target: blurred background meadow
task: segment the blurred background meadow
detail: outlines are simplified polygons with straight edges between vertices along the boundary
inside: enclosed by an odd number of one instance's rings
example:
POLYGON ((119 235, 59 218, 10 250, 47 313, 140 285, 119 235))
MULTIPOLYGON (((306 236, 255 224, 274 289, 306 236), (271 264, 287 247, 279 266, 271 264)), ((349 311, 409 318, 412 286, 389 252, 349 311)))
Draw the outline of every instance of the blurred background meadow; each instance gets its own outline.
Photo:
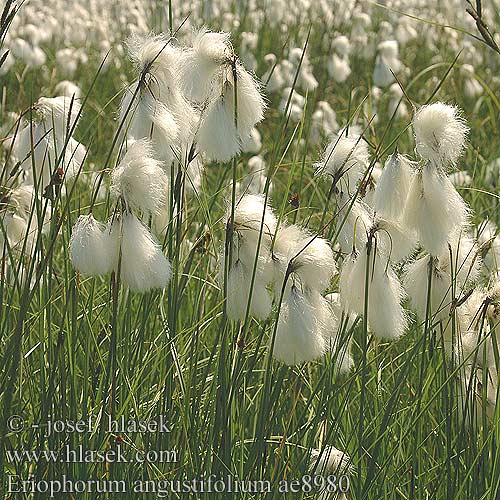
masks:
MULTIPOLYGON (((0 175, 2 221, 7 214, 9 191, 26 182, 12 148, 12 137, 37 117, 32 105, 41 97, 64 95, 80 101, 82 112, 72 136, 86 148, 74 180, 35 186, 38 228, 32 251, 12 252, 3 245, 0 291, 0 396, 1 470, 4 498, 46 498, 46 493, 7 493, 7 475, 47 480, 68 476, 76 479, 171 480, 199 478, 210 474, 271 481, 272 493, 204 493, 190 498, 282 498, 278 483, 307 475, 312 451, 331 444, 351 457, 349 499, 496 499, 500 497, 500 422, 496 399, 479 391, 464 408, 458 369, 445 356, 439 322, 426 325, 412 313, 409 331, 394 343, 373 337, 359 320, 351 331, 354 366, 346 373, 340 373, 333 353, 317 361, 290 367, 273 359, 269 347, 277 319, 276 306, 267 320, 228 321, 217 262, 226 238, 226 212, 233 187, 267 195, 280 220, 299 224, 330 241, 339 259, 342 253, 335 244, 337 219, 329 198, 329 182, 313 174, 330 139, 342 126, 358 127, 370 153, 371 171, 360 194, 369 201, 384 163, 395 150, 414 157, 415 142, 410 124, 416 107, 438 100, 459 106, 470 128, 466 150, 451 177, 458 192, 471 207, 473 231, 479 238, 487 223, 491 244, 481 247, 484 261, 480 284, 486 288, 499 280, 500 268, 499 203, 500 149, 500 15, 498 2, 425 1, 249 0, 178 1, 30 0, 20 3, 4 1, 0 53, 0 175), (171 180, 172 215, 160 241, 173 269, 168 288, 138 294, 117 285, 113 277, 85 277, 73 269, 68 252, 72 228, 79 215, 91 213, 102 221, 112 216, 115 203, 109 191, 110 171, 120 161, 119 110, 126 86, 138 78, 123 41, 132 34, 165 33, 189 45, 193 30, 202 27, 231 33, 231 42, 243 65, 261 80, 267 102, 266 114, 233 162, 211 162, 203 158, 203 169, 171 180), (92 450, 109 450, 120 444, 124 450, 177 450, 176 463, 85 463, 9 460, 7 450, 60 450, 66 445, 92 450), (103 423, 105 414, 146 421, 165 414, 171 426, 171 433, 108 433, 103 423), (96 425, 90 433, 55 433, 48 437, 30 424, 90 418, 96 425), (19 433, 8 429, 11 415, 21 415, 26 425, 19 433)), ((154 493, 99 494, 88 492, 55 498, 156 498, 154 493)), ((286 493, 285 498, 318 498, 316 491, 286 493)), ((338 276, 334 277, 327 292, 338 292, 338 276)), ((190 497, 184 492, 169 492, 166 498, 190 497)))

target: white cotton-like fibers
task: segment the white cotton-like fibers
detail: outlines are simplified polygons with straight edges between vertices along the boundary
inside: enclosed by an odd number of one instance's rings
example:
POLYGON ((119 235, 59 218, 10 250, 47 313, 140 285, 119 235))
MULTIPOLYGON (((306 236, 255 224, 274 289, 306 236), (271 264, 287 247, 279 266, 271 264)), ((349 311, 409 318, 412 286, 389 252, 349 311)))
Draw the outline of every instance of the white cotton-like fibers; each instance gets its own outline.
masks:
POLYGON ((168 177, 162 168, 161 163, 152 157, 153 151, 150 143, 146 140, 139 140, 132 143, 117 167, 111 171, 111 193, 116 197, 122 197, 129 209, 137 209, 144 213, 158 214, 165 203, 168 189, 168 177))
POLYGON ((33 182, 34 177, 44 186, 49 184, 52 176, 52 172, 55 168, 56 161, 56 157, 54 149, 54 142, 50 134, 47 135, 42 124, 34 125, 28 125, 18 133, 13 145, 13 154, 20 163, 22 169, 26 171, 30 181, 33 182))
POLYGON ((45 199, 40 200, 40 214, 37 210, 35 203, 35 188, 31 185, 22 185, 10 191, 8 203, 15 211, 19 215, 27 221, 28 221, 31 215, 31 227, 39 229, 38 217, 43 216, 44 217, 41 223, 41 230, 44 235, 48 232, 50 225, 51 203, 49 200, 45 199))
POLYGON ((389 264, 388 266, 385 257, 373 249, 369 259, 366 250, 357 254, 353 254, 344 262, 340 280, 340 293, 346 308, 359 314, 364 314, 366 294, 368 299, 368 324, 371 331, 378 337, 385 339, 396 339, 402 336, 408 327, 408 318, 401 304, 405 296, 403 288, 399 280, 389 264), (366 292, 366 280, 368 270, 368 295, 366 292))
POLYGON ((275 54, 271 53, 264 56, 264 61, 268 68, 262 76, 261 80, 266 87, 267 93, 272 93, 276 92, 284 87, 286 83, 282 71, 281 65, 277 63, 277 59, 275 54))
MULTIPOLYGON (((245 194, 239 199, 237 198, 234 214, 234 223, 237 230, 251 229, 259 233, 262 223, 262 219, 264 219, 263 232, 264 241, 271 241, 269 239, 276 229, 277 221, 276 217, 270 205, 265 203, 265 196, 261 194, 245 194)), ((229 205, 225 213, 228 220, 231 214, 231 208, 229 205)))
POLYGON ((41 97, 33 107, 39 111, 42 117, 42 123, 45 129, 45 132, 50 131, 48 135, 49 139, 53 142, 55 141, 61 144, 61 150, 67 135, 71 135, 73 131, 81 109, 81 105, 77 99, 65 96, 59 96, 51 98, 41 97))
POLYGON ((199 103, 206 101, 210 94, 214 86, 213 78, 215 74, 221 66, 229 63, 234 54, 230 42, 230 34, 223 32, 211 32, 207 28, 203 28, 193 34, 192 47, 184 51, 180 67, 181 83, 183 89, 187 96, 192 100, 199 103))
MULTIPOLYGON (((142 124, 150 129, 151 122, 160 129, 158 137, 150 130, 145 134, 137 135, 131 134, 135 138, 151 137, 155 144, 155 149, 159 149, 158 153, 168 166, 173 161, 171 149, 175 155, 182 147, 191 143, 197 119, 197 114, 182 92, 180 71, 185 52, 173 45, 173 40, 163 35, 155 36, 142 36, 134 35, 126 41, 129 56, 140 74, 140 79, 129 88, 129 98, 141 84, 140 100, 144 101, 146 118, 149 113, 151 119, 142 124)), ((124 107, 122 103, 122 117, 124 107)))
MULTIPOLYGON (((277 222, 271 207, 265 205, 265 198, 261 195, 247 194, 238 199, 234 211, 234 233, 233 262, 229 270, 227 288, 227 306, 228 316, 232 319, 244 319, 250 295, 250 288, 255 265, 255 278, 251 296, 250 315, 260 319, 266 319, 271 310, 272 301, 267 286, 272 279, 272 274, 270 246, 277 222)), ((222 284, 224 280, 224 253, 219 258, 219 280, 222 284)), ((226 215, 227 225, 231 220, 231 208, 228 204, 226 215)))
MULTIPOLYGON (((261 89, 260 84, 241 64, 237 64, 236 69, 237 122, 238 131, 242 140, 246 140, 254 127, 258 123, 264 118, 265 102, 261 89)), ((229 98, 232 103, 234 109, 234 92, 231 92, 229 98)), ((234 82, 231 81, 234 88, 234 82)))
POLYGON ((347 136, 344 128, 332 140, 326 149, 320 162, 316 164, 316 171, 315 175, 328 174, 336 178, 342 178, 346 186, 349 191, 354 191, 357 183, 363 176, 368 168, 370 160, 367 146, 361 137, 351 133, 347 136))
POLYGON ((122 221, 115 221, 115 225, 121 223, 121 260, 120 275, 124 285, 128 287, 133 291, 144 292, 154 288, 164 289, 167 285, 171 274, 171 267, 169 262, 147 228, 131 213, 125 213, 122 217, 122 221))
POLYGON ((80 216, 74 224, 69 244, 69 251, 70 259, 74 268, 84 275, 93 276, 97 276, 106 274, 112 271, 116 263, 116 248, 111 238, 110 233, 106 226, 98 221, 91 214, 84 216, 80 216))
POLYGON ((389 257, 392 262, 397 263, 410 256, 416 247, 417 241, 415 233, 405 228, 399 223, 388 219, 384 219, 380 217, 376 217, 375 224, 378 229, 376 234, 379 246, 382 252, 389 257))
POLYGON ((324 355, 327 345, 324 333, 324 325, 321 320, 325 315, 320 308, 329 307, 327 303, 319 299, 320 295, 301 292, 298 288, 292 287, 290 293, 281 306, 279 314, 277 329, 273 350, 274 357, 280 361, 290 366, 312 361, 324 355))
POLYGON ((293 271, 295 276, 299 277, 302 284, 311 289, 316 289, 322 291, 329 287, 332 278, 337 272, 337 268, 332 249, 326 240, 322 238, 310 235, 304 231, 304 235, 297 253, 293 261, 293 271))
POLYGON ((467 234, 461 234, 451 238, 450 244, 451 250, 451 254, 449 248, 439 256, 439 268, 450 275, 450 281, 455 279, 459 286, 463 286, 467 284, 474 284, 478 279, 481 272, 482 260, 480 255, 480 251, 476 244, 475 240, 467 234))
POLYGON ((449 275, 439 269, 436 265, 435 259, 427 255, 412 262, 407 265, 403 278, 403 285, 410 299, 411 306, 417 313, 421 321, 425 320, 426 316, 427 307, 429 272, 429 263, 432 258, 431 294, 429 308, 430 315, 440 320, 445 320, 449 317, 449 313, 451 302, 451 284, 449 275))
POLYGON ((334 316, 337 320, 339 322, 339 327, 343 325, 340 325, 342 319, 347 329, 350 329, 356 320, 358 315, 354 312, 350 312, 345 310, 343 302, 340 293, 336 292, 325 295, 325 299, 329 302, 331 308, 334 316))
POLYGON ((339 126, 338 126, 336 114, 328 102, 324 101, 319 101, 317 104, 317 112, 321 112, 321 125, 325 134, 327 135, 331 135, 338 130, 339 126))
POLYGON ((377 182, 374 195, 373 207, 376 213, 388 219, 397 220, 401 219, 402 214, 402 210, 405 205, 414 173, 413 170, 413 162, 395 151, 387 160, 380 176, 377 182))
POLYGON ((408 325, 408 317, 406 312, 401 304, 406 295, 400 281, 390 265, 385 269, 386 264, 381 256, 375 253, 375 263, 369 289, 368 319, 369 327, 377 337, 385 339, 393 340, 397 339, 403 335, 407 329, 408 325))
POLYGON ((229 107, 226 100, 221 96, 209 104, 208 108, 203 112, 196 140, 198 148, 211 160, 223 162, 227 162, 239 153, 241 149, 241 144, 239 135, 235 123, 234 113, 230 106, 229 107))
POLYGON ((351 462, 349 456, 344 452, 339 450, 332 446, 325 446, 322 450, 312 449, 309 465, 309 472, 314 477, 323 476, 325 482, 320 485, 318 495, 316 496, 317 500, 347 500, 347 495, 343 492, 337 491, 333 493, 329 487, 327 478, 334 477, 338 478, 344 476, 350 472, 351 466, 351 462))
POLYGON ((58 158, 61 158, 58 168, 62 168, 64 172, 64 180, 68 181, 76 177, 81 170, 81 167, 87 155, 87 150, 85 146, 71 137, 68 141, 64 151, 59 151, 58 158))
POLYGON ((22 251, 23 247, 30 253, 34 250, 39 232, 44 233, 48 232, 50 225, 51 203, 46 199, 40 200, 40 212, 35 205, 35 192, 33 186, 29 185, 22 185, 12 190, 7 191, 3 199, 3 204, 0 223, 3 225, 3 230, 0 229, 0 240, 2 248, 5 243, 5 236, 11 249, 17 252, 22 251), (43 217, 43 220, 39 220, 39 216, 43 217))
POLYGON ((341 83, 345 82, 350 75, 351 74, 351 70, 348 59, 345 57, 338 56, 337 54, 332 54, 332 55, 328 62, 327 67, 329 75, 333 78, 336 82, 341 83))
POLYGON ((74 97, 76 99, 80 99, 82 95, 82 91, 76 84, 72 82, 67 80, 63 80, 56 85, 54 89, 54 93, 58 96, 65 96, 70 98, 74 97))
POLYGON ((135 140, 144 139, 151 139, 155 157, 165 163, 165 167, 167 170, 179 155, 179 128, 170 110, 163 104, 150 95, 149 91, 138 91, 138 81, 127 88, 121 103, 119 123, 123 123, 123 131, 127 137, 135 140))
POLYGON ((364 314, 366 268, 368 260, 366 249, 362 249, 359 253, 357 252, 350 253, 345 259, 342 265, 340 273, 339 289, 342 306, 344 310, 351 311, 360 314, 364 314))
POLYGON ((164 35, 151 36, 153 35, 140 36, 134 33, 125 42, 129 58, 135 66, 138 72, 142 74, 145 71, 151 74, 168 86, 176 86, 177 72, 179 61, 182 56, 182 52, 172 45, 172 41, 164 35))
POLYGON ((315 475, 328 475, 333 474, 339 476, 348 472, 351 465, 349 456, 344 452, 337 449, 332 446, 326 446, 323 450, 311 449, 311 460, 309 466, 309 471, 315 475))
POLYGON ((422 246, 430 253, 435 256, 440 255, 446 248, 451 235, 467 223, 468 213, 468 208, 464 201, 456 191, 448 177, 429 164, 414 176, 410 189, 403 216, 403 224, 410 229, 415 230, 422 246))
POLYGON ((13 153, 25 171, 27 176, 26 182, 34 183, 35 179, 45 187, 51 183, 56 166, 62 168, 65 173, 65 178, 70 179, 76 175, 86 155, 86 148, 73 138, 68 136, 74 127, 80 110, 80 104, 74 99, 63 96, 52 98, 40 98, 34 106, 34 109, 39 111, 42 118, 40 122, 29 124, 18 133, 13 145, 13 153))
POLYGON ((378 87, 384 87, 394 82, 394 77, 393 73, 397 73, 401 69, 402 65, 398 58, 398 43, 394 40, 388 40, 380 43, 378 46, 378 54, 375 63, 373 75, 373 83, 378 87))
MULTIPOLYGON (((247 164, 249 173, 247 175, 242 181, 242 191, 252 194, 264 193, 267 179, 266 175, 267 167, 265 160, 260 156, 257 155, 250 158, 247 164)), ((269 193, 272 193, 272 183, 269 183, 269 193)))
POLYGON ((294 69, 293 73, 298 75, 296 85, 305 92, 311 92, 318 87, 318 80, 314 77, 311 65, 306 53, 304 53, 304 49, 297 47, 290 50, 289 59, 294 69))
POLYGON ((392 117, 395 113, 395 118, 404 118, 408 117, 408 109, 406 103, 401 99, 405 96, 399 84, 395 83, 390 86, 389 90, 390 96, 390 100, 388 104, 388 115, 392 117))
POLYGON ((440 168, 445 169, 450 166, 454 166, 465 148, 465 141, 469 130, 457 107, 438 102, 433 104, 422 106, 415 115, 413 123, 417 152, 425 159, 433 162, 440 168))
POLYGON ((360 200, 356 199, 353 203, 345 194, 340 193, 337 197, 338 225, 342 224, 339 231, 338 240, 343 253, 350 254, 354 248, 359 250, 363 248, 367 241, 367 233, 372 224, 370 209, 367 205, 360 200))
MULTIPOLYGON (((250 296, 250 289, 252 273, 252 267, 249 268, 239 259, 229 271, 227 287, 227 311, 229 319, 238 320, 244 320, 250 296)), ((251 300, 249 312, 251 316, 262 320, 267 318, 271 312, 272 302, 270 295, 266 287, 266 283, 256 274, 254 284, 251 295, 251 300)))
POLYGON ((291 225, 279 229, 275 240, 274 253, 279 262, 278 272, 275 278, 277 291, 280 291, 289 262, 292 258, 292 280, 299 280, 302 286, 308 289, 322 291, 328 288, 333 277, 337 272, 333 251, 327 241, 322 238, 313 235, 306 230, 296 225, 291 225))
POLYGON ((254 126, 250 132, 247 138, 243 141, 242 146, 242 151, 246 153, 250 153, 255 154, 259 153, 262 147, 262 143, 261 136, 257 129, 254 126))
POLYGON ((198 147, 210 158, 221 161, 227 161, 240 152, 242 145, 249 137, 254 126, 263 119, 265 104, 257 82, 240 64, 236 63, 236 88, 232 67, 222 67, 215 76, 216 82, 212 93, 209 97, 208 106, 202 113, 197 138, 198 147), (234 105, 236 96, 237 106, 234 105))
POLYGON ((30 253, 34 246, 36 238, 36 233, 34 231, 29 231, 26 219, 15 213, 6 213, 0 222, 3 226, 3 230, 1 234, 4 241, 4 231, 7 236, 7 240, 11 249, 17 250, 21 251, 26 240, 26 248, 30 253))
POLYGON ((363 184, 360 194, 364 203, 370 207, 370 211, 373 212, 373 202, 376 186, 380 177, 382 173, 382 169, 379 165, 375 164, 370 172, 366 178, 363 184))
POLYGON ((341 302, 340 293, 332 293, 325 295, 324 299, 329 305, 331 312, 330 320, 325 323, 325 331, 327 346, 327 350, 335 355, 335 362, 340 374, 348 372, 353 366, 354 362, 350 353, 351 342, 351 338, 344 338, 348 333, 349 330, 356 318, 356 313, 344 312, 341 302))

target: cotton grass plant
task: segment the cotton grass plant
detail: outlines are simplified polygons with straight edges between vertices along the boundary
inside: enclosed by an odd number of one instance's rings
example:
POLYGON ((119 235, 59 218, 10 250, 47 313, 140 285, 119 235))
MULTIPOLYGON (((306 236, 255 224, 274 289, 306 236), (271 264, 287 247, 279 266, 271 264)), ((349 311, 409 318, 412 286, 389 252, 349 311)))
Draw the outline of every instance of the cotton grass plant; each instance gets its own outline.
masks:
MULTIPOLYGON (((362 3, 345 10, 321 2, 314 10, 298 0, 262 8, 195 4, 190 15, 175 1, 165 10, 141 4, 123 7, 118 23, 103 4, 103 16, 92 16, 92 6, 69 7, 66 15, 51 6, 38 11, 44 30, 32 24, 36 11, 28 7, 5 41, 10 53, 0 68, 8 76, 1 111, 1 354, 3 362, 0 423, 2 473, 56 480, 62 473, 78 479, 177 480, 211 474, 270 481, 276 499, 280 480, 300 479, 307 475, 348 477, 351 489, 336 498, 496 498, 499 489, 496 455, 499 302, 497 252, 498 197, 491 190, 496 126, 494 80, 488 69, 489 53, 434 24, 413 24, 391 2, 386 9, 362 3), (4 451, 23 448, 59 449, 69 442, 94 450, 178 450, 179 462, 138 464, 12 463, 4 451), (95 427, 81 435, 55 434, 46 438, 29 426, 17 434, 7 429, 10 415, 21 414, 28 424, 91 417, 95 427), (164 414, 172 427, 169 434, 108 433, 106 416, 148 420, 164 414), (484 94, 469 81, 463 97, 454 90, 475 74, 484 94), (77 32, 87 33, 93 50, 87 53, 77 32), (304 18, 318 8, 323 17, 311 16, 311 29, 304 18), (471 178, 466 184, 453 174, 463 171, 471 178), (454 71, 463 60, 474 67, 454 71), (455 60, 462 43, 466 50, 455 60)), ((331 498, 320 486, 315 492, 288 493, 289 498, 331 498)), ((449 19, 462 22, 458 6, 449 19)), ((238 498, 257 498, 259 493, 240 493, 238 498)), ((428 5, 438 21, 445 14, 428 5)))

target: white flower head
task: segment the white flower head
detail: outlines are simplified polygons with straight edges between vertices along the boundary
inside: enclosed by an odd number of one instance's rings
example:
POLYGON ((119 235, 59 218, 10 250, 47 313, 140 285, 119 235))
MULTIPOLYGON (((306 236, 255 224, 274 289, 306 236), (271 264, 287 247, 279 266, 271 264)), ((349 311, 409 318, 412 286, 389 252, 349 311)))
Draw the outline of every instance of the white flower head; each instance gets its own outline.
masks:
POLYGON ((161 248, 155 240, 148 229, 133 214, 125 212, 121 218, 116 218, 111 228, 111 235, 120 245, 119 249, 121 262, 120 275, 124 285, 134 291, 143 292, 157 288, 164 289, 168 284, 171 273, 171 267, 161 248))
POLYGON ((250 292, 252 273, 252 267, 238 260, 235 264, 229 271, 227 289, 227 312, 230 319, 237 320, 241 320, 245 318, 249 300, 251 299, 250 305, 249 314, 254 317, 262 320, 267 318, 271 312, 272 302, 270 295, 267 289, 267 284, 264 277, 258 267, 250 298, 250 292))
POLYGON ((171 164, 175 161, 179 154, 179 138, 180 134, 178 125, 171 111, 162 103, 153 97, 148 91, 142 92, 138 90, 139 81, 126 88, 121 104, 119 122, 123 124, 123 129, 127 138, 135 140, 150 139, 154 150, 155 157, 165 163, 165 168, 169 169, 171 164))
POLYGON ((279 273, 276 279, 277 293, 281 290, 282 283, 290 261, 292 266, 291 282, 311 290, 322 291, 329 287, 332 278, 337 273, 337 269, 332 249, 326 240, 310 233, 306 230, 296 225, 290 225, 279 229, 275 241, 274 254, 279 263, 279 273))
POLYGON ((432 256, 426 255, 409 263, 406 267, 403 279, 404 288, 408 294, 412 308, 416 311, 421 321, 426 319, 427 308, 429 310, 430 316, 440 320, 445 320, 449 318, 449 309, 451 302, 451 287, 449 275, 438 268, 438 260, 432 256), (430 302, 428 305, 428 288, 429 266, 432 266, 431 275, 431 291, 430 302))
POLYGON ((328 345, 325 336, 325 328, 324 319, 328 317, 329 303, 318 292, 304 293, 293 285, 286 299, 282 304, 279 314, 276 336, 273 349, 273 354, 276 359, 288 365, 294 365, 315 360, 324 355, 328 345))
POLYGON ((314 476, 325 476, 325 482, 318 495, 318 500, 347 500, 346 494, 340 491, 332 492, 326 487, 327 483, 327 477, 335 476, 338 479, 350 472, 352 466, 350 458, 346 453, 331 446, 325 446, 322 450, 312 449, 309 465, 309 472, 314 476))
POLYGON ((69 253, 72 264, 81 274, 91 276, 97 276, 106 274, 112 271, 116 263, 116 248, 110 235, 109 231, 104 224, 100 223, 90 214, 78 218, 73 227, 69 245, 69 253))
POLYGON ((258 82, 239 62, 235 61, 221 67, 215 74, 213 87, 207 98, 206 106, 201 115, 199 129, 197 135, 197 146, 211 159, 221 161, 227 161, 240 152, 243 144, 248 140, 255 125, 262 120, 264 116, 265 102, 258 82))
POLYGON ((189 98, 196 102, 201 103, 207 99, 212 89, 214 76, 221 66, 226 64, 234 57, 234 52, 230 42, 230 34, 223 32, 212 32, 206 28, 202 28, 193 34, 192 47, 184 52, 181 67, 181 80, 184 91, 189 98))
POLYGON ((401 337, 406 331, 408 324, 408 317, 402 306, 402 302, 405 296, 404 290, 398 278, 387 261, 386 257, 373 248, 369 258, 366 250, 353 254, 345 261, 341 272, 340 283, 340 293, 346 309, 364 315, 366 291, 366 273, 369 272, 368 289, 368 324, 370 329, 377 337, 392 340, 401 337))
POLYGON ((469 130, 457 107, 438 102, 433 104, 422 106, 415 115, 413 123, 417 152, 425 159, 431 161, 441 168, 444 169, 455 166, 465 147, 465 141, 469 130))
POLYGON ((125 42, 129 58, 135 66, 142 77, 144 72, 153 75, 157 78, 166 80, 170 85, 176 81, 177 77, 177 69, 182 51, 173 46, 172 40, 164 35, 151 35, 141 36, 133 33, 125 42))
POLYGON ((404 156, 396 152, 387 159, 385 166, 377 183, 374 196, 374 210, 383 217, 395 220, 401 219, 402 213, 402 209, 405 205, 414 172, 414 164, 404 156))
POLYGON ((153 151, 150 142, 146 140, 139 140, 132 143, 117 167, 111 171, 111 192, 116 197, 122 197, 129 210, 139 210, 144 213, 158 214, 165 202, 168 189, 168 177, 162 168, 161 163, 152 157, 153 151))
POLYGON ((439 256, 446 250, 447 246, 453 235, 468 223, 469 210, 465 202, 457 192, 447 176, 429 164, 414 176, 404 210, 402 223, 409 229, 415 231, 422 246, 430 253, 435 256, 439 256))
POLYGON ((332 140, 325 150, 322 160, 316 166, 316 175, 323 174, 328 174, 337 179, 342 179, 344 187, 345 185, 348 191, 354 191, 357 183, 364 175, 369 166, 370 160, 367 145, 360 136, 352 132, 346 135, 346 129, 342 129, 332 140))
POLYGON ((64 141, 66 135, 72 132, 81 109, 81 106, 78 100, 71 97, 63 96, 59 96, 51 98, 41 97, 33 107, 40 112, 46 131, 53 130, 49 135, 52 141, 54 141, 54 137, 58 140, 64 141))
POLYGON ((350 254, 354 248, 360 250, 367 244, 367 234, 372 224, 372 215, 370 207, 360 200, 355 198, 354 202, 344 193, 340 193, 336 196, 338 215, 338 224, 341 225, 338 229, 339 233, 338 240, 342 251, 346 254, 350 254))

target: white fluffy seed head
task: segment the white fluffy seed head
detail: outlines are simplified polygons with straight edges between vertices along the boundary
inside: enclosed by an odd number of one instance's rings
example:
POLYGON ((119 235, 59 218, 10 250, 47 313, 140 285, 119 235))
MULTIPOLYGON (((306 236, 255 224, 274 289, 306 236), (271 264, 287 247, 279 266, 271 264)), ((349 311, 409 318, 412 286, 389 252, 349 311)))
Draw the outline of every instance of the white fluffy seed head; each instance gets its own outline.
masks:
MULTIPOLYGON (((265 203, 265 196, 261 194, 246 194, 237 200, 234 212, 234 221, 235 231, 241 232, 245 237, 245 231, 253 231, 259 233, 263 222, 263 233, 264 241, 272 236, 276 230, 277 220, 275 215, 270 205, 265 203)), ((226 220, 229 221, 231 217, 231 207, 228 201, 228 206, 226 212, 226 220)))
POLYGON ((387 219, 376 217, 375 224, 377 228, 377 239, 380 246, 380 251, 389 257, 392 262, 397 263, 405 259, 410 256, 416 247, 417 243, 416 234, 412 231, 405 228, 400 223, 387 219))
POLYGON ((408 325, 408 316, 402 305, 405 295, 404 290, 397 276, 389 264, 386 269, 383 268, 386 264, 376 251, 374 269, 369 290, 369 307, 368 322, 370 328, 377 337, 384 339, 394 340, 399 338, 406 332, 408 325))
POLYGON ((46 130, 52 130, 52 133, 48 135, 53 139, 54 136, 57 140, 64 140, 66 135, 71 133, 76 123, 81 107, 79 101, 71 97, 63 96, 59 96, 51 98, 41 97, 34 106, 36 110, 40 112, 46 130))
POLYGON ((404 156, 396 152, 389 157, 378 181, 375 190, 373 207, 375 211, 383 217, 394 220, 401 220, 402 213, 402 209, 405 205, 413 175, 414 175, 413 163, 404 156))
POLYGON ((447 273, 441 271, 437 265, 437 260, 427 255, 409 263, 406 267, 403 278, 404 287, 409 296, 412 308, 416 311, 420 320, 424 321, 426 317, 427 305, 429 266, 432 265, 431 291, 429 310, 431 317, 441 320, 445 320, 449 318, 449 308, 451 301, 451 286, 449 276, 447 273))
POLYGON ((367 266, 369 271, 368 294, 368 324, 370 329, 377 337, 394 340, 402 336, 406 331, 408 324, 408 317, 401 304, 405 296, 403 288, 399 280, 387 261, 384 255, 373 249, 369 259, 366 250, 356 254, 352 254, 344 263, 340 280, 340 293, 346 309, 364 315, 366 292, 366 280, 367 266))
POLYGON ((56 85, 54 89, 54 93, 58 96, 65 96, 71 98, 74 96, 75 99, 79 99, 82 95, 82 91, 76 84, 72 82, 67 80, 63 80, 56 85))
POLYGON ((458 159, 464 150, 466 137, 469 130, 457 107, 438 102, 433 104, 422 106, 415 115, 413 125, 416 143, 416 148, 419 154, 425 159, 433 162, 443 169, 456 165, 458 159))
POLYGON ((240 152, 243 144, 248 140, 255 125, 262 120, 264 115, 265 103, 260 86, 255 78, 246 71, 241 64, 236 63, 236 87, 232 68, 224 66, 217 71, 214 77, 214 85, 207 101, 208 105, 202 113, 197 139, 198 146, 209 158, 221 161, 227 161, 240 152), (235 107, 235 90, 237 105, 235 107))
POLYGON ((155 158, 165 162, 165 168, 169 169, 171 164, 178 158, 180 147, 180 131, 174 116, 166 106, 151 95, 149 91, 143 92, 137 90, 140 83, 136 82, 130 86, 126 90, 121 103, 119 122, 123 124, 123 129, 127 137, 134 140, 147 139, 151 140, 155 158))
POLYGON ((181 54, 180 50, 173 46, 172 41, 164 35, 148 35, 144 36, 132 34, 125 42, 129 58, 135 66, 137 71, 141 74, 146 71, 170 85, 175 85, 178 65, 181 54))
POLYGON ((229 106, 227 100, 220 97, 212 101, 203 113, 201 119, 196 139, 198 149, 206 155, 211 160, 223 162, 227 162, 241 152, 241 143, 239 134, 234 119, 234 113, 231 106, 229 106))
POLYGON ((333 277, 338 272, 332 249, 326 240, 310 233, 306 230, 296 225, 290 225, 279 229, 275 240, 274 251, 275 262, 279 261, 278 272, 275 278, 277 291, 280 291, 289 262, 293 258, 291 280, 297 285, 299 284, 309 290, 315 290, 320 292, 328 288, 333 277))
POLYGON ((349 456, 345 453, 331 446, 326 446, 323 450, 311 449, 311 458, 309 466, 309 471, 315 475, 340 475, 345 474, 349 471, 351 464, 349 456))
POLYGON ((279 314, 277 330, 273 351, 274 358, 290 366, 315 360, 323 356, 327 347, 324 331, 325 326, 323 320, 327 315, 323 309, 330 307, 318 293, 303 293, 297 287, 292 287, 290 294, 282 304, 279 314))
POLYGON ((354 248, 358 250, 363 249, 367 242, 367 233, 372 224, 370 207, 357 198, 353 203, 350 198, 344 193, 340 193, 336 196, 338 216, 338 225, 342 224, 341 228, 336 228, 339 232, 338 240, 342 251, 346 254, 350 254, 354 248))
POLYGON ((168 191, 168 178, 161 166, 161 163, 152 157, 153 153, 151 143, 146 140, 139 140, 133 142, 128 148, 126 153, 120 163, 111 173, 111 192, 116 197, 122 197, 129 209, 139 210, 145 214, 149 213, 157 215, 166 201, 166 195, 168 191))
POLYGON ((262 275, 257 273, 251 295, 250 294, 250 289, 253 267, 247 265, 240 260, 229 270, 227 288, 227 309, 228 317, 233 320, 244 320, 250 296, 251 300, 249 312, 251 316, 262 320, 267 318, 271 312, 272 302, 271 298, 262 275))
POLYGON ((367 146, 361 137, 351 132, 346 137, 346 130, 342 129, 333 139, 327 147, 320 162, 316 165, 316 175, 323 174, 328 174, 334 177, 342 179, 342 185, 346 187, 348 191, 354 191, 357 183, 363 176, 369 166, 369 155, 367 146))
POLYGON ((123 284, 133 291, 143 292, 157 288, 163 289, 167 286, 171 273, 171 267, 169 262, 147 228, 131 213, 125 213, 120 220, 116 218, 111 229, 112 236, 117 233, 121 236, 120 243, 121 262, 120 273, 123 284))
POLYGON ((69 253, 72 264, 81 274, 91 276, 97 276, 107 274, 113 270, 116 262, 116 247, 111 238, 110 233, 104 224, 100 223, 90 214, 85 216, 80 216, 74 224, 69 245, 69 253))
POLYGON ((451 237, 458 231, 467 224, 468 216, 468 208, 464 201, 455 189, 448 177, 429 164, 413 177, 403 216, 403 224, 408 228, 415 231, 422 246, 434 256, 438 256, 444 252, 451 237))
POLYGON ((184 52, 180 69, 182 87, 187 96, 192 100, 199 103, 205 102, 213 88, 213 80, 215 74, 221 66, 228 63, 233 55, 233 51, 230 41, 230 34, 223 32, 212 32, 205 27, 193 33, 192 47, 184 52))

